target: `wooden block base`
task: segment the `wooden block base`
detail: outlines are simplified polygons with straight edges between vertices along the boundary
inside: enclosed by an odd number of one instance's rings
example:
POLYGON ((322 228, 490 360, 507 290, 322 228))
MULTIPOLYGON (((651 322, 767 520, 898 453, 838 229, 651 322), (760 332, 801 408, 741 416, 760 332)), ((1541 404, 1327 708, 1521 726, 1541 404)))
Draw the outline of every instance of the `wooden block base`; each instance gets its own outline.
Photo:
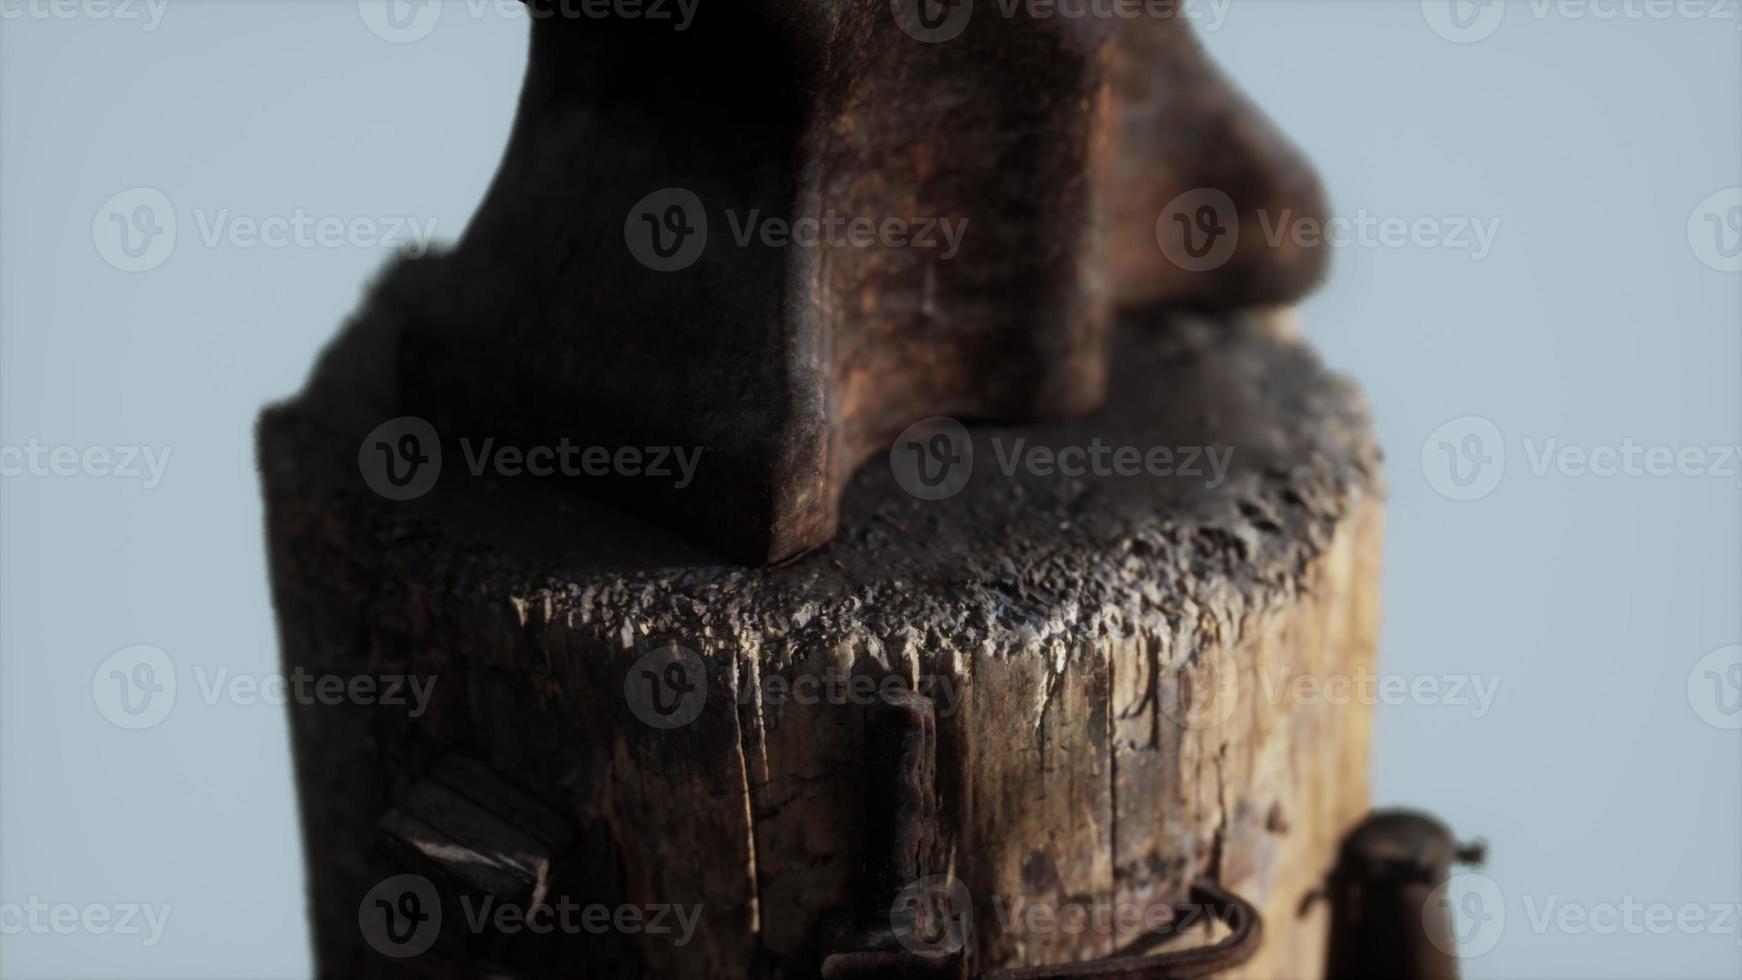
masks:
POLYGON ((814 977, 820 924, 831 910, 850 905, 863 840, 862 697, 845 677, 918 685, 937 701, 939 870, 959 878, 972 898, 978 961, 986 968, 1108 956, 1142 935, 1032 927, 1023 905, 1146 908, 1182 901, 1194 876, 1208 873, 1265 912, 1267 945, 1248 976, 1315 976, 1324 964, 1325 913, 1299 909, 1334 861, 1339 838, 1367 813, 1369 708, 1293 697, 1291 682, 1370 671, 1375 653, 1380 526, 1378 454, 1358 392, 1329 374, 1280 319, 1199 320, 1130 313, 1121 325, 1109 407, 1088 421, 1010 430, 975 426, 972 476, 959 494, 929 503, 901 491, 889 465, 875 459, 850 482, 835 542, 774 570, 736 567, 553 480, 471 476, 464 453, 450 444, 433 491, 405 502, 372 493, 359 472, 359 447, 373 428, 399 414, 393 367, 400 324, 373 308, 337 339, 301 396, 264 414, 258 435, 285 671, 434 678, 424 713, 377 704, 296 705, 291 715, 319 970, 329 976, 476 974, 487 967, 515 976, 814 977), (488 891, 497 881, 514 902, 701 906, 693 935, 471 930, 455 893, 488 891), (359 927, 372 888, 406 871, 436 882, 444 912, 439 941, 422 956, 385 957, 359 927), (1009 462, 1020 453, 1097 445, 1171 450, 1175 475, 1063 475, 1009 462), (476 792, 453 784, 469 765, 490 773, 476 792), (700 695, 680 692, 692 668, 700 695))

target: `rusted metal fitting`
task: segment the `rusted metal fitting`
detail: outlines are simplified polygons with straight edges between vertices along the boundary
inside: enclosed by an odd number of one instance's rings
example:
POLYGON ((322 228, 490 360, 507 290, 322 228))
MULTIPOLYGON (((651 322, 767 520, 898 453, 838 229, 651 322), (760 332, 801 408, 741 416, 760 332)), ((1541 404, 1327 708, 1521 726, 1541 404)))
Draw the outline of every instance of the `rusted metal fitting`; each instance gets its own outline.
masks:
MULTIPOLYGON (((921 980, 1182 980, 1214 976, 1247 962, 1262 946, 1262 917, 1251 904, 1206 878, 1193 883, 1190 899, 1195 908, 1208 913, 1208 920, 1195 915, 1175 920, 1182 926, 1215 920, 1227 929, 1227 936, 1213 944, 1144 955, 1134 950, 1125 955, 1077 963, 980 972, 976 968, 971 897, 963 884, 950 875, 933 873, 940 836, 937 822, 935 710, 931 699, 910 691, 887 692, 867 711, 864 744, 866 817, 863 829, 864 847, 854 909, 838 912, 824 928, 820 975, 826 980, 921 980)), ((1158 936, 1154 942, 1167 942, 1177 934, 1158 936)))
POLYGON ((1376 812, 1346 837, 1328 888, 1333 911, 1328 976, 1336 980, 1455 980, 1459 976, 1453 911, 1446 902, 1432 900, 1436 889, 1448 879, 1453 864, 1479 864, 1485 858, 1485 844, 1459 845, 1450 830, 1434 817, 1414 811, 1394 810, 1376 812))
POLYGON ((1213 944, 1146 955, 1127 955, 1065 965, 1023 968, 998 971, 984 976, 981 980, 1193 980, 1213 977, 1234 969, 1251 959, 1263 945, 1263 929, 1261 915, 1250 903, 1207 879, 1200 879, 1193 885, 1191 898, 1230 930, 1225 938, 1213 944))
POLYGON ((453 252, 403 266, 383 285, 382 300, 403 322, 398 369, 403 411, 429 420, 444 437, 606 450, 701 451, 694 479, 681 485, 614 474, 577 481, 751 564, 779 562, 825 543, 834 534, 845 481, 913 422, 932 416, 1012 422, 1082 416, 1104 400, 1113 309, 1146 303, 1215 310, 1292 302, 1320 277, 1326 251, 1264 240, 1262 216, 1323 217, 1326 204, 1312 171, 1209 63, 1182 16, 1053 18, 1039 4, 763 0, 699 9, 681 32, 658 20, 563 16, 569 5, 536 4, 530 65, 511 142, 492 189, 453 252), (431 309, 429 284, 440 281, 461 299, 431 309))
POLYGON ((865 795, 862 854, 854 908, 837 914, 826 927, 820 975, 827 980, 862 978, 950 978, 967 980, 973 947, 971 910, 957 899, 958 884, 948 876, 930 874, 938 841, 936 778, 936 714, 933 699, 908 691, 884 691, 866 713, 863 755, 865 795))

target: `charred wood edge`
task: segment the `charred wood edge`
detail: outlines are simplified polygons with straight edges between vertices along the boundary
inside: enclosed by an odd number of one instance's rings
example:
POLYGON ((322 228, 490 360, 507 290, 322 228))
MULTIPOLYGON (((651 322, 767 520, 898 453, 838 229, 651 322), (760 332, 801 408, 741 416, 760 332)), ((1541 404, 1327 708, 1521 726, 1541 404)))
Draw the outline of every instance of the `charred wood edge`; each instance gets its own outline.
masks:
POLYGON ((1332 904, 1332 932, 1327 976, 1332 980, 1455 980, 1459 975, 1453 910, 1438 890, 1447 880, 1453 864, 1479 865, 1485 858, 1486 844, 1459 845, 1446 825, 1426 814, 1407 810, 1377 811, 1346 837, 1327 890, 1332 904))

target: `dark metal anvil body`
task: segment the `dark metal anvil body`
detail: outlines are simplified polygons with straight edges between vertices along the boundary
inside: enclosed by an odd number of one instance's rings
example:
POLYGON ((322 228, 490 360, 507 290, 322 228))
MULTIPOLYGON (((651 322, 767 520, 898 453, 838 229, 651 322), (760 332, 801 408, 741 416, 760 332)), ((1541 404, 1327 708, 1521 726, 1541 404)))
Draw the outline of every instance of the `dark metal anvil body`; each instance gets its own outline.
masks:
POLYGON ((1259 231, 1259 214, 1322 215, 1317 181, 1284 143, 1217 74, 1177 15, 1129 19, 1036 17, 1027 4, 766 0, 700 8, 685 31, 663 21, 584 18, 546 7, 534 21, 530 68, 507 156, 475 220, 451 254, 395 272, 381 294, 409 324, 398 355, 402 407, 443 434, 529 446, 699 447, 704 454, 692 485, 617 478, 599 486, 652 518, 754 565, 783 560, 824 543, 834 534, 841 488, 855 469, 913 422, 931 416, 1006 422, 1076 417, 1096 410, 1105 395, 1111 315, 1117 306, 1159 304, 1211 310, 1292 301, 1320 275, 1321 253, 1268 245, 1259 231), (834 216, 883 224, 949 220, 961 233, 955 251, 851 234, 852 225, 773 248, 746 223, 834 216), (430 309, 428 276, 465 284, 461 303, 430 309), (1204 261, 1198 246, 1229 232, 1237 245, 1204 261), (1166 236, 1205 233, 1181 261, 1166 236))

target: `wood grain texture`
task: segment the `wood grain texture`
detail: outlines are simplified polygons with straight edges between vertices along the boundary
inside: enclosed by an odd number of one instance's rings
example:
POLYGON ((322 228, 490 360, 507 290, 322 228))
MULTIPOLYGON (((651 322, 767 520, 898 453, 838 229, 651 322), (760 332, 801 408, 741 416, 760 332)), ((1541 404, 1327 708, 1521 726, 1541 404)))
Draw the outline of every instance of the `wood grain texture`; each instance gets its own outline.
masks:
POLYGON ((1296 911, 1335 859, 1337 840, 1367 812, 1368 708, 1304 703, 1269 693, 1280 673, 1351 676, 1372 663, 1376 639, 1380 461, 1359 392, 1328 373, 1282 320, 1248 315, 1205 320, 1133 312, 1119 327, 1109 407, 1085 422, 975 432, 974 477, 957 497, 929 503, 902 493, 886 465, 866 466, 846 488, 840 535, 822 550, 773 570, 740 568, 570 489, 534 480, 473 477, 452 445, 436 489, 413 502, 388 502, 366 488, 356 463, 363 436, 401 411, 393 371, 400 324, 390 303, 373 302, 328 351, 302 395, 265 413, 258 428, 273 581, 286 669, 343 674, 408 672, 437 678, 432 703, 420 718, 378 706, 293 706, 292 721, 319 970, 326 976, 414 976, 422 960, 389 960, 368 948, 358 930, 358 902, 378 881, 403 870, 376 846, 381 818, 456 752, 539 800, 575 831, 570 852, 551 856, 546 892, 583 902, 700 904, 699 928, 687 945, 642 935, 507 937, 453 946, 444 922, 442 956, 477 948, 521 976, 814 977, 819 921, 850 902, 863 846, 862 704, 781 696, 774 680, 858 674, 938 687, 938 788, 941 867, 970 888, 982 967, 1026 965, 1106 956, 1134 937, 1009 928, 998 913, 1016 902, 1181 902, 1193 877, 1206 872, 1255 901, 1267 916, 1267 947, 1247 976, 1314 976, 1323 968, 1324 920, 1296 911), (1231 448, 1225 481, 1202 476, 1070 477, 1001 468, 1012 447, 1088 445, 1095 439, 1114 446, 1231 448), (693 723, 667 730, 643 723, 625 696, 625 678, 639 658, 674 642, 697 652, 706 671, 706 701, 693 723))

